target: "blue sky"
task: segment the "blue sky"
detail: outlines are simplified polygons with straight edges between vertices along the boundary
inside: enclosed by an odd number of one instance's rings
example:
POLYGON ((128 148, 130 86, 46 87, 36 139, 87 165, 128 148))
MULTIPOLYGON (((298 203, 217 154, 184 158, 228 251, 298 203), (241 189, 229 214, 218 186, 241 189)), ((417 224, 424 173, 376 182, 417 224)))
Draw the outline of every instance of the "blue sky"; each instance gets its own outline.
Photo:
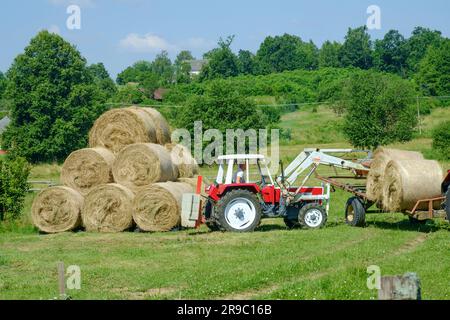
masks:
POLYGON ((256 52, 261 42, 266 36, 287 33, 295 34, 306 40, 311 39, 320 46, 326 39, 342 41, 348 28, 364 25, 368 17, 366 11, 369 5, 378 5, 381 10, 382 29, 370 31, 373 38, 380 38, 390 29, 396 29, 408 37, 414 27, 419 25, 440 30, 446 36, 450 36, 450 1, 446 0, 413 1, 399 0, 348 0, 344 1, 322 0, 239 0, 216 1, 210 0, 168 0, 164 1, 158 0, 2 0, 0 10, 0 71, 6 71, 17 54, 21 53, 30 40, 39 30, 48 29, 58 33, 77 47, 90 63, 103 62, 113 77, 126 67, 138 60, 151 60, 163 49, 167 50, 172 58, 182 49, 191 50, 196 57, 214 47, 220 37, 236 34, 233 50, 246 49, 256 52), (65 22, 69 16, 65 11, 70 4, 80 5, 81 11, 81 30, 68 30, 65 22))

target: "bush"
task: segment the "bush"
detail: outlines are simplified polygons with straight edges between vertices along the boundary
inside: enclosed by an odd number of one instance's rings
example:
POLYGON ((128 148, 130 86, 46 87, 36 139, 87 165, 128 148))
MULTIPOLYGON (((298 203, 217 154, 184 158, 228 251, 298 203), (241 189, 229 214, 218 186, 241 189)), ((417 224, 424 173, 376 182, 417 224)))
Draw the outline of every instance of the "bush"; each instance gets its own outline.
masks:
POLYGON ((29 166, 25 159, 19 157, 13 158, 9 157, 0 158, 0 221, 17 219, 20 215, 22 211, 26 194, 29 186, 27 182, 30 170, 29 166))
POLYGON ((445 121, 436 127, 433 131, 433 150, 437 153, 439 157, 446 160, 450 160, 450 121, 445 121))
POLYGON ((345 115, 344 132, 351 144, 357 147, 368 148, 373 148, 395 142, 404 142, 412 139, 413 131, 417 123, 414 88, 410 82, 393 75, 383 74, 371 71, 364 71, 353 76, 347 83, 343 91, 343 97, 342 102, 345 115))

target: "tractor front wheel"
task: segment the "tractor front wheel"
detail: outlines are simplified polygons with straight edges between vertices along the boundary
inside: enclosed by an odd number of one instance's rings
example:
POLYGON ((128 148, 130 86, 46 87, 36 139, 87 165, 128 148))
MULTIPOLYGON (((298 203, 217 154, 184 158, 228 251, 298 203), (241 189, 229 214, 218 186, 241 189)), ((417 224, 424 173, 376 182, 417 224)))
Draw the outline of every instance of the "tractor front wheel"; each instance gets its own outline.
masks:
POLYGON ((326 225, 327 219, 327 215, 325 210, 322 206, 315 204, 306 204, 301 208, 299 212, 298 219, 300 227, 310 229, 317 229, 321 228, 326 225))
POLYGON ((450 189, 448 189, 446 193, 445 205, 445 209, 447 214, 447 219, 450 223, 450 189))
POLYGON ((237 189, 228 192, 218 201, 215 213, 219 227, 224 231, 239 232, 241 233, 254 231, 259 224, 261 219, 261 207, 257 197, 255 194, 247 190, 241 189, 237 189))

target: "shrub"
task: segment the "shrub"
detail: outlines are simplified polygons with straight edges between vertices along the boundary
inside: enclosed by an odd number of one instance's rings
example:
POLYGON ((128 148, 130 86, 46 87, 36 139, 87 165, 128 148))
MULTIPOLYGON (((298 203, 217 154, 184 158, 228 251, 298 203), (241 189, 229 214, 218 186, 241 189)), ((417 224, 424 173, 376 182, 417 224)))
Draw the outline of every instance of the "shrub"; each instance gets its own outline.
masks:
POLYGON ((450 121, 445 121, 436 127, 433 131, 433 150, 437 153, 439 157, 446 160, 450 160, 450 121))
POLYGON ((9 157, 0 158, 0 221, 17 219, 20 215, 22 211, 26 194, 28 190, 28 185, 27 180, 31 169, 25 159, 19 157, 13 158, 9 157))

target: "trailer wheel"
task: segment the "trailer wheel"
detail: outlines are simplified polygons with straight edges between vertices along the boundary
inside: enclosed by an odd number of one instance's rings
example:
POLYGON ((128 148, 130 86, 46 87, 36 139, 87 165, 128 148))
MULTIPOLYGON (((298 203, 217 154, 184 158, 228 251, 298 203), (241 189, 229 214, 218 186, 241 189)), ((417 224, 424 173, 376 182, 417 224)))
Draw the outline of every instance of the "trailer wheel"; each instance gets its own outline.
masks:
POLYGON ((362 202, 359 197, 352 197, 350 198, 349 198, 346 205, 345 214, 345 219, 347 224, 351 226, 362 227, 365 225, 365 217, 366 211, 362 202))
POLYGON ((310 229, 317 229, 321 228, 326 225, 327 219, 327 215, 325 210, 322 206, 315 204, 308 204, 303 206, 300 210, 298 217, 298 221, 300 225, 300 227, 310 229))
POLYGON ((241 233, 254 231, 259 224, 261 219, 261 206, 257 197, 255 194, 247 190, 241 189, 236 189, 225 194, 221 200, 217 204, 215 212, 219 228, 224 231, 239 232, 241 233))

